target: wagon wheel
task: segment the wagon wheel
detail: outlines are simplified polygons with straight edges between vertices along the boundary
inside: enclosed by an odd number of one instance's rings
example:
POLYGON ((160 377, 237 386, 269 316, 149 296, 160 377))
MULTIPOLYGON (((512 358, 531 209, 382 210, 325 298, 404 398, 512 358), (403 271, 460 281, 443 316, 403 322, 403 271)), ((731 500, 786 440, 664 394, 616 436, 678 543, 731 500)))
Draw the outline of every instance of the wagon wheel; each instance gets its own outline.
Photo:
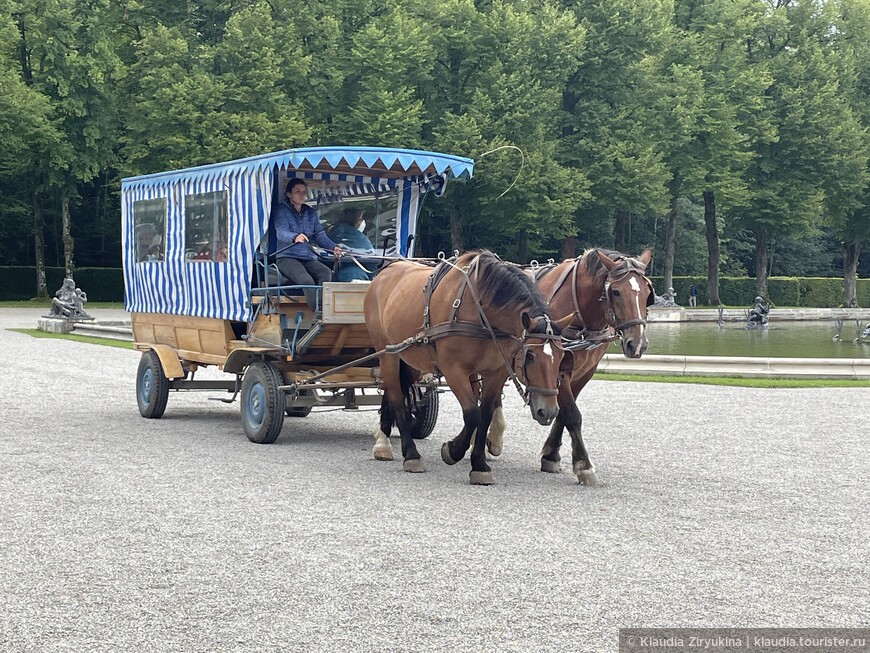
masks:
POLYGON ((412 403, 412 419, 411 434, 414 439, 423 439, 429 436, 434 429, 436 423, 439 410, 439 394, 436 388, 431 386, 414 386, 413 391, 415 399, 412 403))
MULTIPOLYGON (((307 405, 309 406, 291 407, 287 407, 285 411, 287 416, 292 417, 307 417, 311 412, 313 406, 307 405)), ((314 396, 314 391, 310 390, 300 390, 298 394, 301 396, 314 396)))
POLYGON ((278 388, 282 383, 282 376, 272 364, 262 361, 258 361, 251 364, 245 372, 240 393, 242 422, 245 433, 250 441, 263 444, 271 444, 276 440, 282 430, 285 406, 285 393, 278 388))
POLYGON ((137 401, 140 413, 144 418, 160 418, 164 413, 167 404, 169 388, 169 382, 164 372, 157 354, 152 350, 144 351, 137 370, 136 385, 137 401))

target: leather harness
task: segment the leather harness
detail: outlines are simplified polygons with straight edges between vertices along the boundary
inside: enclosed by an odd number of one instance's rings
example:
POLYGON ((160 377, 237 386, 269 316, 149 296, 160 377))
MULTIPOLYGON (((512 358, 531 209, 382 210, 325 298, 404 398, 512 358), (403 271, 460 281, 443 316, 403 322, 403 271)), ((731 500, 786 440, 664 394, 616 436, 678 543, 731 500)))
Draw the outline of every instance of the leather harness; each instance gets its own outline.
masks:
POLYGON ((428 346, 432 368, 437 375, 442 375, 436 364, 434 340, 450 336, 460 336, 495 341, 509 376, 526 403, 532 392, 544 395, 556 395, 559 388, 553 389, 529 385, 525 367, 526 352, 532 345, 526 342, 529 335, 546 340, 561 341, 561 336, 553 333, 548 316, 544 314, 547 324, 547 332, 543 334, 527 334, 525 330, 519 337, 492 327, 486 315, 470 277, 476 273, 480 257, 479 253, 470 263, 462 268, 455 265, 451 260, 442 258, 430 274, 423 290, 424 296, 422 322, 422 329, 415 340, 428 346), (430 306, 432 295, 439 284, 451 269, 455 269, 461 273, 462 277, 453 302, 449 319, 436 325, 430 325, 430 306), (511 339, 518 340, 522 349, 522 373, 527 388, 524 392, 510 363, 498 343, 498 339, 511 339), (477 312, 477 322, 472 322, 458 319, 457 314, 466 289, 471 293, 477 312))

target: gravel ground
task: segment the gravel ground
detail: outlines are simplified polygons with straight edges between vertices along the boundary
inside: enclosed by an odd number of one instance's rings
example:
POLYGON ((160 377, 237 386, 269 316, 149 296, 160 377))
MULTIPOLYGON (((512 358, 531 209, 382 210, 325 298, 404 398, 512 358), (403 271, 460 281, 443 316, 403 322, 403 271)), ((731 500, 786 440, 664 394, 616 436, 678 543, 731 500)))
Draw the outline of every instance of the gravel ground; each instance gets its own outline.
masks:
POLYGON ((619 627, 688 626, 869 626, 870 449, 867 439, 870 391, 863 389, 772 390, 593 381, 581 396, 588 447, 600 473, 600 487, 579 487, 569 470, 570 451, 563 450, 563 475, 539 473, 536 456, 545 435, 514 394, 507 394, 505 453, 493 463, 497 486, 469 487, 467 460, 452 468, 440 462, 439 445, 460 430, 461 414, 453 398, 445 395, 436 432, 419 446, 430 471, 421 475, 404 474, 399 461, 380 463, 369 456, 376 412, 328 412, 286 421, 280 440, 268 447, 248 443, 241 429, 237 406, 208 400, 209 393, 171 394, 165 418, 145 421, 137 412, 134 393, 137 352, 10 333, 9 326, 35 326, 35 311, 0 309, 0 626, 0 652, 81 651, 452 651, 615 651, 619 627))

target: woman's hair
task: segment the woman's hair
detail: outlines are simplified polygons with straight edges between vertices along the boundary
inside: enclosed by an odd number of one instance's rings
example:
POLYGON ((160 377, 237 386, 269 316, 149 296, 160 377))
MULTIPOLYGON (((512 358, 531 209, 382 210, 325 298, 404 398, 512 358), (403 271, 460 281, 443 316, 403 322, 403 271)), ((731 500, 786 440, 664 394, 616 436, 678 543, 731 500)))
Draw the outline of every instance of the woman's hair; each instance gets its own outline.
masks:
POLYGON ((306 182, 300 178, 293 178, 288 180, 285 191, 285 193, 290 193, 295 187, 300 185, 307 186, 306 182))

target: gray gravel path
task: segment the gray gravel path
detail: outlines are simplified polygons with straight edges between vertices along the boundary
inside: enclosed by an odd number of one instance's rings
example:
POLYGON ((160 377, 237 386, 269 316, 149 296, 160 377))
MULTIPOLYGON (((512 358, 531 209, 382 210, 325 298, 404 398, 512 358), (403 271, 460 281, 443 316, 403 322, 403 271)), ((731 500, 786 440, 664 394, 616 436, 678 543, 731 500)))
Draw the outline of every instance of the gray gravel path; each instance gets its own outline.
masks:
POLYGON ((376 412, 330 412, 287 421, 281 437, 272 447, 250 444, 242 434, 237 404, 227 406, 200 393, 172 394, 163 420, 140 418, 134 399, 136 352, 26 336, 5 328, 36 323, 25 311, 0 310, 0 652, 88 651, 582 651, 615 651, 617 628, 635 626, 869 626, 870 450, 867 445, 868 389, 767 390, 593 381, 581 397, 588 445, 603 483, 595 488, 578 486, 568 470, 569 450, 563 450, 563 475, 540 474, 536 455, 545 434, 511 393, 505 399, 509 425, 503 456, 494 463, 497 486, 469 487, 467 462, 449 468, 439 461, 439 446, 459 431, 461 415, 452 397, 445 396, 437 432, 420 446, 430 472, 420 475, 404 474, 400 462, 380 463, 369 456, 376 412))

